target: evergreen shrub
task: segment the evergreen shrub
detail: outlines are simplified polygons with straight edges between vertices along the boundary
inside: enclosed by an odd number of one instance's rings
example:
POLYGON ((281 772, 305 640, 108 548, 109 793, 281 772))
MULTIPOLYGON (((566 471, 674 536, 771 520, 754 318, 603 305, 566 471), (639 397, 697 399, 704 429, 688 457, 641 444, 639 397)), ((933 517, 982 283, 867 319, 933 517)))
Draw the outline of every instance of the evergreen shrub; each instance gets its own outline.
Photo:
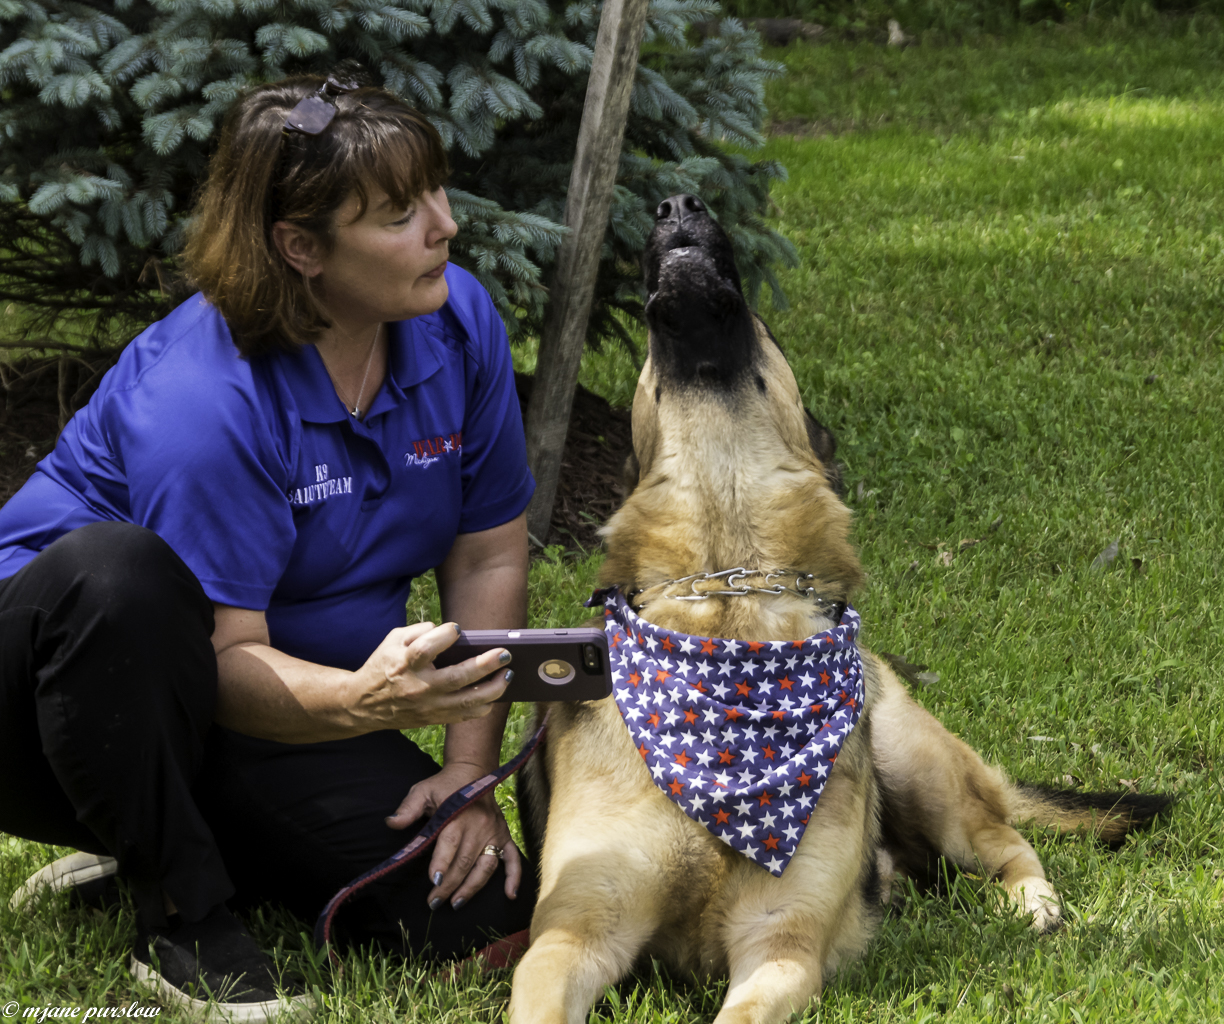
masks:
MULTIPOLYGON (((26 320, 27 334, 70 312, 87 318, 94 344, 125 330, 161 315, 177 297, 174 263, 188 209, 225 111, 245 87, 298 71, 325 72, 345 58, 360 61, 375 79, 420 107, 442 133, 455 168, 448 194, 461 231, 451 248, 456 262, 474 272, 495 298, 512 335, 539 330, 548 271, 555 255, 601 5, 593 0, 117 0, 113 3, 0 1, 0 297, 42 314, 26 320)), ((719 12, 711 0, 653 0, 601 263, 590 339, 625 335, 615 311, 641 315, 638 259, 660 200, 681 190, 701 194, 728 230, 748 289, 773 286, 772 266, 795 259, 792 247, 764 223, 770 183, 785 173, 779 165, 742 155, 762 143, 764 81, 781 69, 760 57, 758 35, 729 19, 716 36, 690 43, 686 25, 719 12)))

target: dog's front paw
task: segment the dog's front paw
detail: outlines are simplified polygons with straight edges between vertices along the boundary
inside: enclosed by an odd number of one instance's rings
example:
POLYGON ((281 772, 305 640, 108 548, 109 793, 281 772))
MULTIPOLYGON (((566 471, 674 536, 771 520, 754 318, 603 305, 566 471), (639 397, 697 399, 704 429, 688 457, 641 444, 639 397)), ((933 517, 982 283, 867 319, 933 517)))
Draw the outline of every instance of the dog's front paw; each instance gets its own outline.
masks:
POLYGON ((1057 893, 1045 878, 1028 877, 1008 885, 1008 893, 1021 914, 1032 916, 1031 925, 1038 933, 1048 933, 1058 928, 1061 923, 1061 907, 1057 893))

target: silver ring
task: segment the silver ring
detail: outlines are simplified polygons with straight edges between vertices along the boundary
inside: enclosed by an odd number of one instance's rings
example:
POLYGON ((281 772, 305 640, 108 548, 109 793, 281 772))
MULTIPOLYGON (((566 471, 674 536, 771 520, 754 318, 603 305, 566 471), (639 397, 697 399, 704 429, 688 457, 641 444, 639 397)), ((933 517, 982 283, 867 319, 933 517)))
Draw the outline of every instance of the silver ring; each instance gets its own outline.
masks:
POLYGON ((500 860, 504 860, 504 849, 491 844, 485 846, 481 853, 481 856, 489 855, 497 857, 500 860))

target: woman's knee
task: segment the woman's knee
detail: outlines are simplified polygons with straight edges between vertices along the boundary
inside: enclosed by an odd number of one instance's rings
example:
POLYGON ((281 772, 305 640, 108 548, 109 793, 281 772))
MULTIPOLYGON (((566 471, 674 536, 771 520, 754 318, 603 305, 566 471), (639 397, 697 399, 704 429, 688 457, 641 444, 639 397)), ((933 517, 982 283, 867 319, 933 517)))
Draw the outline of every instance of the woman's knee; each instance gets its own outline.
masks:
POLYGON ((40 557, 52 572, 64 574, 81 597, 94 599, 103 607, 119 613, 136 613, 148 626, 165 617, 183 625, 184 619, 193 620, 210 636, 213 628, 212 606, 199 582, 185 563, 161 537, 146 528, 123 522, 100 522, 81 527, 66 534, 47 548, 40 557))
POLYGON ((185 716, 192 730, 201 737, 212 721, 217 689, 216 657, 211 643, 213 608, 197 579, 170 547, 152 531, 124 523, 98 523, 82 527, 57 540, 21 571, 32 573, 20 582, 22 603, 38 608, 35 659, 39 664, 39 687, 49 692, 80 692, 75 703, 104 700, 109 711, 125 709, 121 717, 136 723, 145 716, 164 724, 185 716))

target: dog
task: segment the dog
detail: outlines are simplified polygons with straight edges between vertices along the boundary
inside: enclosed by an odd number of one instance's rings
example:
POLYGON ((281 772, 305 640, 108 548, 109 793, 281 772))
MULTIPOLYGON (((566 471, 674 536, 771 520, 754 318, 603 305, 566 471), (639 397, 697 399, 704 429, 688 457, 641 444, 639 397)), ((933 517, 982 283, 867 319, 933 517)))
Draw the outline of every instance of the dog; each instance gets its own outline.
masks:
MULTIPOLYGON (((845 641, 856 630, 854 613, 845 606, 863 574, 850 538, 851 514, 840 499, 833 438, 805 408, 793 375, 775 339, 745 303, 729 240, 696 196, 673 196, 660 205, 644 259, 650 350, 632 402, 633 453, 626 470, 633 491, 604 528, 607 615, 621 672, 616 691, 602 702, 551 704, 542 756, 537 756, 519 786, 522 826, 540 873, 530 946, 513 975, 509 1019, 517 1024, 577 1024, 606 985, 618 982, 645 956, 682 975, 729 975, 729 989, 715 1024, 780 1022, 807 1005, 833 971, 862 953, 882 915, 882 900, 892 879, 924 872, 935 855, 995 880, 1038 932, 1055 927, 1061 913, 1054 889, 1033 849, 1013 826, 1024 820, 1117 842, 1168 803, 1165 797, 1064 794, 1013 785, 911 698, 886 662, 845 641), (735 821, 731 803, 714 787, 713 804, 698 812, 684 802, 696 766, 682 740, 663 757, 652 728, 637 719, 638 659, 656 642, 715 651, 722 645, 779 661, 814 641, 841 644, 828 667, 843 657, 826 706, 813 701, 812 714, 841 708, 804 751, 827 749, 793 774, 766 777, 765 804, 756 820, 764 845, 702 823, 716 805, 718 819, 735 821), (800 836, 784 865, 775 853, 808 813, 800 836), (814 807, 806 788, 819 768, 830 769, 814 807), (821 748, 818 737, 841 733, 840 749, 821 748)), ((808 727, 807 707, 715 704, 737 725, 808 727)), ((673 665, 662 706, 699 723, 699 672, 673 665)), ((759 747, 764 758, 778 756, 782 742, 759 747)), ((748 799, 737 804, 744 815, 759 813, 748 799)), ((755 739, 740 752, 756 761, 755 739)))

